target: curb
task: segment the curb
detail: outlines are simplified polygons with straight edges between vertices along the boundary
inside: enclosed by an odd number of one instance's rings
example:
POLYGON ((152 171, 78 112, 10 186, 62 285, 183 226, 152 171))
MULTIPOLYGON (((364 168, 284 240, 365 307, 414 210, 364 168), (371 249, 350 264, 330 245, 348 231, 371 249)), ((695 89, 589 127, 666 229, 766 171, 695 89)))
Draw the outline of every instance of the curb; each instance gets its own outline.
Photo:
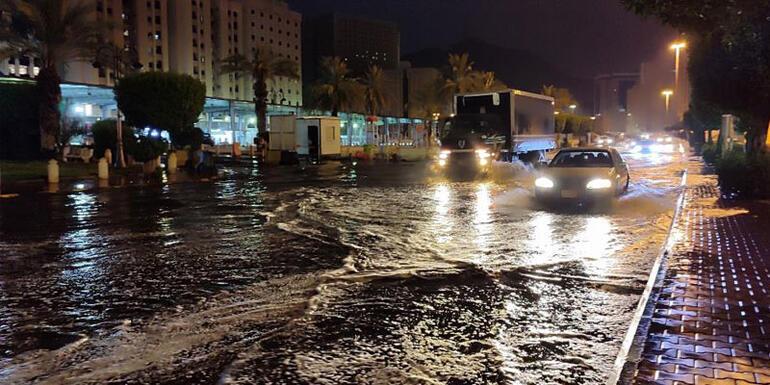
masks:
POLYGON ((678 197, 677 202, 665 241, 653 265, 644 291, 639 301, 630 325, 617 356, 611 373, 605 385, 624 385, 629 384, 633 378, 642 353, 653 314, 654 308, 662 288, 666 270, 664 264, 666 264, 674 241, 672 234, 675 225, 678 221, 682 209, 685 203, 684 198, 688 171, 684 170, 680 184, 683 188, 678 197))

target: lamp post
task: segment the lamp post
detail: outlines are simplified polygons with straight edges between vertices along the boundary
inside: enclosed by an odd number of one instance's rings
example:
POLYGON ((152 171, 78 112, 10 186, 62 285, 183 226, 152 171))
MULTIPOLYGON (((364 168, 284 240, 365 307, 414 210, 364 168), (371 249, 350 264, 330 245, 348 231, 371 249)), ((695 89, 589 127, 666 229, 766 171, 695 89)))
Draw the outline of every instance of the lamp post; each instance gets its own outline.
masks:
POLYGON ((665 104, 666 116, 668 117, 669 108, 670 104, 670 97, 674 94, 672 90, 668 89, 666 89, 661 92, 662 97, 663 95, 665 99, 665 104))
MULTIPOLYGON (((138 55, 137 51, 132 48, 127 48, 121 49, 114 45, 110 44, 105 44, 97 48, 93 67, 100 69, 105 67, 113 70, 113 83, 117 84, 117 82, 122 76, 124 70, 129 68, 133 70, 138 70, 143 67, 136 59, 138 55)), ((117 160, 119 168, 126 168, 123 143, 122 132, 122 121, 120 111, 116 104, 116 134, 117 160)))
POLYGON ((680 51, 686 47, 686 42, 675 42, 669 47, 675 51, 675 76, 674 91, 678 92, 679 84, 679 79, 680 57, 680 51))

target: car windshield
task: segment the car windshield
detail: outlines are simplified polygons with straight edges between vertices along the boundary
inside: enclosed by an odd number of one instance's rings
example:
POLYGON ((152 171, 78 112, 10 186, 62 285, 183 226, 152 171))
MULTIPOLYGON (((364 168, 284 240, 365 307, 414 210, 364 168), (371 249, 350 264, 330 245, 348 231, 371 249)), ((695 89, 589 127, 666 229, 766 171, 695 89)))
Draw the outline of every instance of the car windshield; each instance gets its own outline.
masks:
POLYGON ((613 163, 608 151, 588 150, 584 151, 562 151, 557 154, 550 164, 551 167, 612 167, 613 163))

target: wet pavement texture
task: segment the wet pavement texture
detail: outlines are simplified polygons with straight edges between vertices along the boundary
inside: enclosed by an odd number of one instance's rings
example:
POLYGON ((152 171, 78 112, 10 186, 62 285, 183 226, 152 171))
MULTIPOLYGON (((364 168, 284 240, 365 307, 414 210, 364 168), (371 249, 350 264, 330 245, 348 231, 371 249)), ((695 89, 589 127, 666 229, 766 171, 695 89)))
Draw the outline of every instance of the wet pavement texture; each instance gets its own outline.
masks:
POLYGON ((768 228, 768 202, 732 202, 720 200, 715 178, 701 177, 692 182, 685 192, 683 208, 672 231, 672 237, 675 241, 657 299, 641 357, 630 384, 656 384, 661 383, 741 385, 770 383, 770 256, 770 240, 761 229, 768 228))
POLYGON ((25 194, 0 202, 0 383, 82 384, 121 383, 186 384, 245 383, 274 384, 538 384, 543 383, 592 384, 605 382, 649 272, 666 235, 685 160, 642 156, 631 160, 632 182, 630 191, 607 209, 558 212, 542 209, 531 201, 532 170, 517 164, 496 164, 489 176, 469 181, 450 180, 435 173, 427 163, 375 164, 331 163, 304 169, 284 167, 261 170, 258 166, 227 166, 217 181, 25 194))

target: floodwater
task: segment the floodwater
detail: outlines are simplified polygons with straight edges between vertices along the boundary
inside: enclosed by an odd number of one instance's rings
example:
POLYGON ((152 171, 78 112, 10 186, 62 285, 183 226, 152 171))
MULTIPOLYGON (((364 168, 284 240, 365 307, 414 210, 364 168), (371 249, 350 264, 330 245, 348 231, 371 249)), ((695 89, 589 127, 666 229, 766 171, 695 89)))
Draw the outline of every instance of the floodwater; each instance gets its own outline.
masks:
POLYGON ((599 384, 607 378, 652 264, 665 238, 686 159, 631 158, 632 186, 611 208, 596 212, 545 210, 532 203, 529 190, 533 172, 521 165, 497 164, 488 178, 468 181, 447 180, 433 173, 426 163, 378 164, 331 163, 306 169, 228 166, 214 182, 29 194, 0 201, 0 384, 512 384, 599 384))

